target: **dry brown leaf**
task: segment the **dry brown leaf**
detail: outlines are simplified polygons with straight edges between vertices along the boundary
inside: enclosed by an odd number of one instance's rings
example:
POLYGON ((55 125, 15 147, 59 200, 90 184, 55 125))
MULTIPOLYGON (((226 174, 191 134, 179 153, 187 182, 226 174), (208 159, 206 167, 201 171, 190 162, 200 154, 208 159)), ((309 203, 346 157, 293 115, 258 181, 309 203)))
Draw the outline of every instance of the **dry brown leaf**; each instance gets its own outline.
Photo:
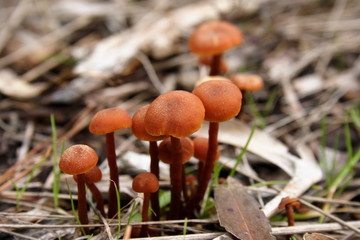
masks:
POLYGON ((222 226, 229 232, 240 239, 245 240, 251 240, 276 239, 271 234, 271 228, 267 219, 261 210, 259 205, 254 198, 245 192, 245 190, 237 186, 220 186, 215 188, 215 203, 221 227, 222 226))

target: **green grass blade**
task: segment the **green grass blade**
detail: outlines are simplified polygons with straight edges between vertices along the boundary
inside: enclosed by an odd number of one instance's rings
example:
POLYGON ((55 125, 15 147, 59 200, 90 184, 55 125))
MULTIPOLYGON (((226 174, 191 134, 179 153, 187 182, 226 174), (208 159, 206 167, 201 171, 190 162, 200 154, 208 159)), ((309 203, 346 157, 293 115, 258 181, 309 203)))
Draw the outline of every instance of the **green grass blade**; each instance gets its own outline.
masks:
POLYGON ((235 173, 238 166, 242 160, 243 157, 251 140, 256 128, 256 125, 254 124, 251 129, 251 131, 246 143, 244 147, 237 158, 236 162, 234 166, 231 170, 229 174, 229 177, 233 177, 235 173))

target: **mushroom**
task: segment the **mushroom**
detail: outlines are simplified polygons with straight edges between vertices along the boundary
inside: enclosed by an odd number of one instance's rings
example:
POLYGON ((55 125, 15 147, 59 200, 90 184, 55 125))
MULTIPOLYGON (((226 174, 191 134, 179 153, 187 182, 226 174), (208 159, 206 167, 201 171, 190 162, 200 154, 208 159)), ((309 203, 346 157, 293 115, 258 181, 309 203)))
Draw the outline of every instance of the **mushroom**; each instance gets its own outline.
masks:
POLYGON ((181 189, 182 181, 181 177, 182 167, 182 163, 180 138, 189 136, 200 128, 204 119, 205 113, 204 107, 200 99, 193 94, 185 91, 178 90, 165 93, 156 98, 150 105, 145 117, 145 130, 151 135, 155 136, 168 135, 171 137, 172 156, 172 165, 170 174, 171 178, 171 203, 170 208, 171 214, 170 218, 175 219, 179 217, 180 209, 181 189))
POLYGON ((211 76, 219 75, 220 70, 221 58, 223 52, 233 47, 242 43, 242 34, 240 30, 234 25, 225 21, 214 20, 203 24, 198 27, 191 35, 188 42, 188 46, 191 52, 201 56, 212 56, 210 75, 211 76))
MULTIPOLYGON (((88 187, 96 201, 97 205, 96 206, 97 208, 103 216, 105 216, 104 205, 103 197, 102 197, 101 193, 97 187, 96 187, 95 183, 101 181, 102 177, 102 174, 100 169, 98 166, 94 166, 94 167, 85 173, 84 172, 85 182, 86 186, 88 187)), ((79 176, 75 175, 73 177, 76 182, 78 181, 78 177, 79 176)))
POLYGON ((294 212, 293 207, 299 208, 300 207, 300 203, 298 198, 292 198, 288 196, 283 198, 282 198, 280 203, 279 204, 278 209, 280 210, 285 208, 288 222, 288 226, 293 226, 295 225, 294 216, 294 212))
MULTIPOLYGON (((170 172, 173 165, 172 164, 173 159, 172 158, 172 152, 171 139, 167 138, 160 143, 158 156, 161 161, 165 163, 170 165, 170 172)), ((194 146, 193 142, 190 138, 186 137, 187 138, 180 138, 181 150, 181 160, 182 164, 185 164, 194 154, 194 146)), ((186 186, 185 170, 183 166, 182 169, 182 188, 183 194, 185 201, 188 201, 188 196, 186 186)), ((177 170, 172 170, 175 171, 177 170)))
POLYGON ((218 143, 217 138, 219 126, 219 122, 226 121, 236 116, 239 112, 241 108, 241 103, 242 95, 239 89, 229 80, 210 80, 198 85, 192 92, 201 99, 205 108, 205 120, 209 121, 209 130, 208 149, 205 166, 201 173, 201 177, 199 183, 199 187, 194 197, 191 198, 186 209, 188 211, 187 215, 190 215, 203 198, 205 193, 214 168, 214 164, 217 159, 218 143))
POLYGON ((132 123, 132 120, 129 114, 125 111, 121 109, 117 108, 109 108, 98 111, 93 117, 89 125, 89 130, 91 133, 100 135, 105 134, 106 136, 106 151, 110 172, 109 196, 108 213, 108 217, 110 218, 114 217, 117 213, 117 202, 116 189, 120 190, 119 189, 119 182, 118 169, 116 161, 115 145, 114 134, 115 131, 131 127, 132 123))
POLYGON ((240 90, 251 91, 256 91, 262 89, 264 85, 262 78, 260 76, 253 74, 249 74, 239 73, 231 76, 230 79, 240 90))
MULTIPOLYGON (((86 194, 85 187, 85 173, 91 169, 96 165, 98 161, 98 157, 96 152, 90 147, 86 145, 78 144, 70 147, 64 151, 59 161, 59 166, 60 170, 68 174, 73 175, 77 175, 78 197, 78 214, 81 224, 88 224, 89 220, 87 214, 86 194)), ((89 228, 84 228, 85 233, 89 235, 89 228)))
MULTIPOLYGON (((194 149, 194 157, 198 159, 199 160, 198 167, 198 172, 197 179, 199 180, 201 177, 201 173, 205 163, 207 155, 209 142, 208 138, 201 137, 197 137, 193 139, 194 149)), ((220 152, 218 148, 216 158, 218 161, 220 154, 220 152)))
MULTIPOLYGON (((142 211, 142 222, 147 222, 148 220, 148 213, 150 197, 150 193, 152 193, 157 192, 159 188, 159 184, 158 179, 154 174, 148 172, 144 172, 137 175, 134 179, 132 183, 132 189, 136 192, 145 194, 144 195, 142 211)), ((142 225, 140 236, 145 236, 147 232, 148 226, 146 225, 142 225)))
MULTIPOLYGON (((213 57, 211 56, 199 56, 198 62, 203 65, 210 67, 211 67, 213 59, 213 57)), ((223 57, 221 56, 219 64, 219 73, 223 73, 224 74, 228 71, 228 67, 223 57)))
MULTIPOLYGON (((145 116, 150 105, 149 104, 144 106, 137 110, 133 116, 132 121, 132 131, 135 136, 140 139, 145 141, 149 141, 150 146, 149 147, 149 151, 151 160, 150 167, 150 172, 153 173, 159 180, 159 167, 158 150, 157 141, 164 139, 169 136, 153 136, 146 132, 144 124, 145 120, 145 116)), ((153 192, 155 193, 151 193, 151 204, 153 212, 152 216, 152 220, 160 220, 160 208, 159 203, 158 192, 153 192)))

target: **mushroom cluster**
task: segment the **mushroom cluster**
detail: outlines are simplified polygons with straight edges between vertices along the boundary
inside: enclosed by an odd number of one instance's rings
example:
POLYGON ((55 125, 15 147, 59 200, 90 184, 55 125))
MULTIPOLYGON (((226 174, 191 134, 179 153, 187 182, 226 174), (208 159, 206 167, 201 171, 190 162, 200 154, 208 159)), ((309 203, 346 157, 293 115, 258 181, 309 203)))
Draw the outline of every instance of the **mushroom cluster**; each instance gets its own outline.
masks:
MULTIPOLYGON (((138 109, 132 117, 123 109, 113 107, 101 110, 95 114, 89 125, 89 131, 94 134, 106 136, 106 154, 110 172, 109 187, 107 202, 107 217, 114 218, 117 214, 117 192, 120 188, 119 177, 115 147, 114 132, 126 128, 131 128, 132 132, 138 139, 149 142, 150 164, 150 172, 141 173, 134 178, 132 186, 134 192, 143 194, 143 202, 142 217, 143 221, 148 221, 149 205, 151 201, 151 219, 155 221, 160 220, 162 216, 167 216, 167 219, 179 219, 185 217, 192 217, 196 212, 209 186, 209 182, 216 162, 220 156, 217 137, 220 123, 232 119, 238 115, 242 106, 242 91, 253 91, 259 89, 258 84, 263 85, 261 78, 255 75, 244 74, 233 75, 230 79, 225 76, 218 76, 227 74, 228 68, 222 53, 227 50, 242 43, 242 33, 236 26, 224 21, 213 21, 199 26, 190 37, 188 44, 190 50, 199 56, 199 63, 210 66, 209 79, 197 85, 192 92, 181 90, 173 90, 160 95, 150 103, 138 109), (163 215, 159 205, 159 160, 170 165, 170 185, 171 199, 169 212, 163 215), (187 175, 184 166, 192 156, 199 160, 197 171, 187 175), (204 121, 209 121, 208 138, 192 138, 193 134, 200 129, 204 121)), ((97 207, 101 214, 105 216, 104 202, 101 194, 94 183, 101 180, 101 172, 96 165, 98 157, 93 149, 85 145, 74 145, 66 150, 63 154, 60 161, 60 168, 63 172, 73 175, 78 185, 78 208, 80 220, 83 225, 88 223, 85 193, 85 185, 90 189, 97 203, 97 207)), ((142 225, 139 236, 143 237, 148 234, 148 225, 142 225)), ((85 228, 85 232, 89 234, 89 228, 85 228)))

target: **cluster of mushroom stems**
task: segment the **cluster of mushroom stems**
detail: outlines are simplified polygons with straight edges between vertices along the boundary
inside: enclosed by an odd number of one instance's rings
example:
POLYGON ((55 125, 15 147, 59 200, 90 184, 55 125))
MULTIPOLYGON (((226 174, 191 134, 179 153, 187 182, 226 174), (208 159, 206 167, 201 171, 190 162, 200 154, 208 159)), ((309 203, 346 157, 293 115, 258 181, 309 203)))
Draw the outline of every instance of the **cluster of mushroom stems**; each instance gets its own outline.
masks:
MULTIPOLYGON (((133 190, 144 194, 142 217, 143 221, 148 221, 148 212, 149 202, 151 202, 151 220, 158 220, 163 216, 159 204, 159 160, 170 165, 170 188, 171 194, 170 211, 166 214, 166 219, 177 219, 195 216, 209 184, 215 164, 220 155, 217 138, 220 123, 232 119, 239 114, 242 104, 242 91, 254 91, 240 84, 251 85, 255 81, 262 83, 261 79, 255 75, 239 74, 226 78, 218 75, 227 73, 227 65, 221 53, 242 43, 242 34, 236 26, 224 21, 212 21, 199 26, 189 38, 189 50, 199 56, 199 63, 210 66, 210 80, 202 82, 194 88, 192 92, 177 90, 171 91, 160 95, 151 103, 140 108, 132 117, 124 110, 117 108, 110 108, 101 110, 95 114, 89 125, 89 131, 94 134, 106 135, 106 151, 110 174, 107 214, 109 218, 115 217, 118 211, 116 193, 119 188, 119 178, 115 150, 114 132, 124 128, 131 128, 134 135, 141 140, 149 142, 150 164, 150 172, 141 173, 133 179, 133 190), (192 175, 186 176, 183 165, 193 156, 199 160, 196 176, 192 175), (191 138, 193 134, 200 129, 204 121, 209 121, 208 138, 191 138), (158 140, 162 142, 158 146, 158 140)), ((91 191, 97 203, 97 207, 101 214, 105 215, 103 200, 94 183, 99 180, 99 171, 96 165, 98 157, 93 149, 85 145, 75 145, 64 151, 59 163, 60 168, 63 172, 74 175, 78 185, 78 214, 82 224, 88 224, 88 219, 86 210, 85 183, 91 191), (96 172, 97 176, 93 177, 91 172, 96 172)), ((146 225, 142 226, 140 236, 145 236, 149 233, 146 225)), ((90 231, 85 228, 86 234, 90 231)))

